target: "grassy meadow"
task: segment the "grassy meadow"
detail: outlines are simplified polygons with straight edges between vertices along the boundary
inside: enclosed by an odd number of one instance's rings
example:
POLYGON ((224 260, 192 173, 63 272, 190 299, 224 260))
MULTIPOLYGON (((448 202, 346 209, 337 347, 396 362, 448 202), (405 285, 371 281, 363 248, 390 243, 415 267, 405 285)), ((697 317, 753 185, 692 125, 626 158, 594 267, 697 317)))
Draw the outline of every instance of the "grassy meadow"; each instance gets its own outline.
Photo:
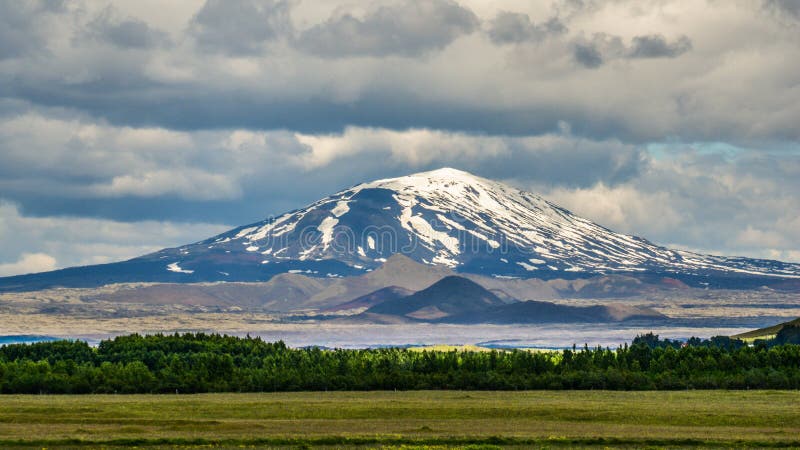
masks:
POLYGON ((707 446, 712 447, 775 447, 800 446, 800 391, 718 391, 662 392, 556 391, 489 392, 467 391, 358 392, 168 395, 0 396, 0 448, 146 447, 169 448, 308 447, 345 448, 443 448, 656 446, 661 447, 707 446))

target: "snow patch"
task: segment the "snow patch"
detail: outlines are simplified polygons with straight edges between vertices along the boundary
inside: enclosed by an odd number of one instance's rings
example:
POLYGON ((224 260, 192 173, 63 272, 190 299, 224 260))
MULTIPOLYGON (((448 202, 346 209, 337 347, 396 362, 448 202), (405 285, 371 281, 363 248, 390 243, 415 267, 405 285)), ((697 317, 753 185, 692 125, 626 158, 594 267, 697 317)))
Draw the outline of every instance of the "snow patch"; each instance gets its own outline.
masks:
MULTIPOLYGON (((235 237, 239 238, 243 237, 256 230, 258 228, 256 227, 250 227, 243 229, 238 233, 237 233, 235 237)), ((226 242, 224 241, 219 241, 219 240, 216 242, 226 242)))
POLYGON ((336 206, 331 210, 331 213, 336 217, 340 217, 349 211, 348 201, 344 200, 337 202, 336 206))
POLYGON ((180 267, 178 262, 173 262, 175 263, 172 263, 167 266, 167 270, 172 272, 179 273, 190 274, 194 273, 194 270, 191 270, 183 269, 180 267))
POLYGON ((446 224, 458 230, 465 230, 465 227, 459 223, 455 221, 448 218, 441 214, 437 214, 437 219, 446 224))
POLYGON ((333 239, 333 234, 334 228, 338 223, 338 219, 331 217, 327 217, 318 225, 317 229, 322 233, 321 241, 324 248, 327 249, 333 239))

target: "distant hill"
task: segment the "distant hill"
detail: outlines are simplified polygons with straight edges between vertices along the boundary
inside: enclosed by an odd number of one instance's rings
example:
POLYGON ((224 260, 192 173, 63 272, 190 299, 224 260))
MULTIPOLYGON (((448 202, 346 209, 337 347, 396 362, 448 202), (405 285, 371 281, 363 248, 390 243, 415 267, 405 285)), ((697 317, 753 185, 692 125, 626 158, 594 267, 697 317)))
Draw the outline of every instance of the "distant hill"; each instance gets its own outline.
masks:
POLYGON ((449 316, 483 312, 496 306, 505 305, 504 301, 491 292, 471 280, 457 276, 448 276, 425 289, 409 296, 387 301, 372 307, 366 312, 377 314, 399 315, 422 320, 433 320, 449 316))
POLYGON ((745 339, 771 338, 778 334, 778 332, 786 326, 800 326, 800 318, 798 318, 793 320, 769 327, 763 328, 732 336, 734 338, 745 339))
POLYGON ((415 292, 398 286, 389 286, 357 298, 348 302, 323 309, 322 312, 339 312, 364 308, 370 308, 388 301, 392 301, 412 295, 415 292))
MULTIPOLYGON (((471 280, 457 276, 449 276, 427 288, 411 295, 388 299, 373 306, 356 319, 361 322, 376 321, 380 323, 387 323, 401 319, 459 324, 480 323, 507 324, 521 323, 603 323, 637 320, 658 321, 668 318, 652 309, 618 304, 606 305, 577 306, 561 305, 549 302, 529 301, 508 303, 508 299, 503 299, 471 280)), ((365 297, 369 298, 374 295, 377 299, 388 294, 382 290, 365 297)))

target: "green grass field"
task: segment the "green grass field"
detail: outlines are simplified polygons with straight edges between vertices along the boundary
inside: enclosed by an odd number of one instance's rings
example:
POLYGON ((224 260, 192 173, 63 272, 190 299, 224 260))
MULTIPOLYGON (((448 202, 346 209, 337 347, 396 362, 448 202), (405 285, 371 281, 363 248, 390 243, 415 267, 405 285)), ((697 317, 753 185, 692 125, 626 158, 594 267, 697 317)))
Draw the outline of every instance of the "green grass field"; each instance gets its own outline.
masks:
POLYGON ((411 448, 428 445, 434 448, 557 447, 681 447, 697 445, 712 447, 799 447, 800 439, 800 392, 790 391, 572 392, 495 392, 420 391, 414 392, 354 392, 253 394, 53 396, 0 396, 0 448, 16 447, 61 448, 83 447, 234 448, 244 447, 411 448))

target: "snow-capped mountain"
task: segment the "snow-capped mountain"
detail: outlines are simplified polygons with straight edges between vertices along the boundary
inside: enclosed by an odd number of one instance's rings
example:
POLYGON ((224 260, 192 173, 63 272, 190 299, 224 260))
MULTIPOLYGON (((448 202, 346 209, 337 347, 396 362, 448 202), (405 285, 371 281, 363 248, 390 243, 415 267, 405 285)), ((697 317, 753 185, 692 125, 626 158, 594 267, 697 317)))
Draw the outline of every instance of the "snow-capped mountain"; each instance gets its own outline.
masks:
MULTIPOLYGON (((438 170, 360 184, 278 217, 238 228, 198 243, 161 251, 121 263, 93 267, 92 277, 104 281, 180 281, 265 280, 278 273, 299 272, 318 277, 333 277, 363 274, 378 267, 393 254, 400 253, 422 263, 449 267, 455 271, 501 277, 540 278, 574 278, 616 272, 678 276, 700 280, 711 277, 726 279, 757 278, 800 278, 800 265, 764 260, 712 256, 668 249, 638 237, 617 233, 576 215, 533 194, 458 170, 445 168, 438 170)), ((91 268, 66 269, 66 275, 76 278, 91 268)))
POLYGON ((263 265, 295 261, 320 262, 334 259, 363 272, 375 268, 398 251, 422 263, 449 266, 457 271, 487 273, 503 276, 536 277, 538 272, 678 272, 719 271, 729 273, 782 276, 800 276, 800 265, 742 258, 717 257, 667 249, 640 238, 613 232, 530 193, 455 169, 446 168, 397 178, 384 179, 358 185, 276 218, 239 228, 202 242, 165 252, 174 258, 166 268, 177 272, 191 270, 191 263, 186 263, 195 253, 224 252, 245 254, 263 265))

